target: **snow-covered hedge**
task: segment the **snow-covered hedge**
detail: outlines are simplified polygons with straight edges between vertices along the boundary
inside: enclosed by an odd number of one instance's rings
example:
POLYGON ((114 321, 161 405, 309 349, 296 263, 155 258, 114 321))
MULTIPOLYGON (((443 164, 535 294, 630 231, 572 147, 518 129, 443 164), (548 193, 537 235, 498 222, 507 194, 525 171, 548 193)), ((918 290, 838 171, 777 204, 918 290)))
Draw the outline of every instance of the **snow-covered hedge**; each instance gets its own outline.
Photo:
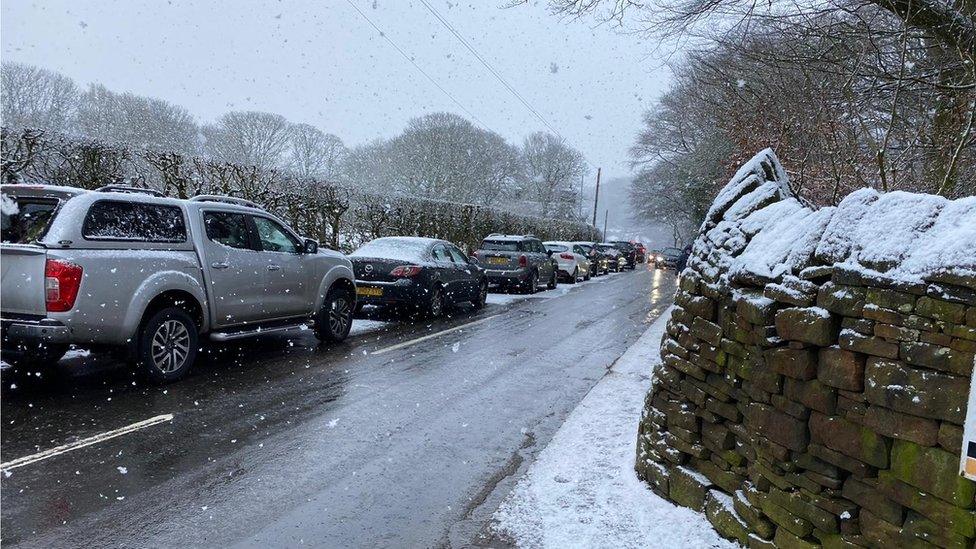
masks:
POLYGON ((200 194, 224 194, 254 201, 287 219, 298 231, 331 247, 347 251, 372 238, 394 235, 424 236, 442 238, 473 249, 484 236, 493 232, 520 234, 531 233, 545 239, 570 240, 589 240, 600 237, 593 227, 585 224, 520 215, 491 207, 394 195, 379 195, 325 181, 300 178, 286 172, 233 164, 168 152, 147 151, 98 141, 74 139, 33 130, 14 132, 4 129, 2 136, 2 179, 4 183, 38 183, 75 186, 90 189, 109 184, 126 184, 159 189, 172 196, 185 198, 200 194))
POLYGON ((836 207, 813 209, 790 194, 785 172, 773 152, 767 149, 744 166, 718 195, 700 230, 679 286, 655 376, 639 425, 636 470, 657 493, 681 505, 701 510, 720 534, 752 547, 972 547, 976 536, 976 484, 958 475, 964 419, 976 354, 976 196, 950 201, 936 196, 864 189, 851 193, 836 207))

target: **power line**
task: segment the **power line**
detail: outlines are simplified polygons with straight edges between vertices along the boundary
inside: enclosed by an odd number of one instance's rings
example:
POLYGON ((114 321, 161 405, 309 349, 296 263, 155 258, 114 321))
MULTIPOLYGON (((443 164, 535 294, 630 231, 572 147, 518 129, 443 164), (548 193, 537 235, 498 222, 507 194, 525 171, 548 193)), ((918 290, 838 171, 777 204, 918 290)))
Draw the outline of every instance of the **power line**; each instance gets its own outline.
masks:
POLYGON ((346 0, 349 5, 358 12, 361 17, 402 56, 413 65, 415 69, 419 72, 454 103, 459 108, 471 118, 484 128, 494 132, 495 131, 472 113, 422 68, 382 30, 357 6, 350 0, 346 0))
MULTIPOLYGON (((565 141, 565 137, 544 118, 536 109, 531 106, 527 100, 495 70, 493 66, 479 54, 473 46, 426 0, 419 0, 435 18, 462 43, 497 80, 510 92, 537 118, 551 131, 565 141)), ((584 159, 592 165, 592 163, 584 155, 584 159)))

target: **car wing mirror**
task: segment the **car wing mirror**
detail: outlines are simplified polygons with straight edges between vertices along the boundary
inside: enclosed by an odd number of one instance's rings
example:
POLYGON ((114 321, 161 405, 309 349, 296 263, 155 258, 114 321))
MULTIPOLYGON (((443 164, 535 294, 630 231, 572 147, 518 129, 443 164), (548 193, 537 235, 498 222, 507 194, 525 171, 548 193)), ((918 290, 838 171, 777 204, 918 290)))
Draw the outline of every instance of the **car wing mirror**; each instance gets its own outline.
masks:
POLYGON ((303 253, 308 254, 316 254, 318 251, 319 244, 316 240, 310 239, 305 239, 303 243, 303 253))
POLYGON ((468 258, 468 263, 472 265, 479 265, 479 261, 477 257, 476 257, 473 256, 468 258))

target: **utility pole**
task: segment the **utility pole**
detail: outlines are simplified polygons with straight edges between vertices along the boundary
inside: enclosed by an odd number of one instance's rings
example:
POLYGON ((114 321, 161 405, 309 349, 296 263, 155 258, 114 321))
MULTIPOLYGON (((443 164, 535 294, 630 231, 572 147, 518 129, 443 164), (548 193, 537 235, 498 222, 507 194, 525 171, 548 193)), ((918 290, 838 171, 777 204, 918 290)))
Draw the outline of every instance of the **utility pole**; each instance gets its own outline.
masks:
POLYGON ((579 198, 578 202, 579 218, 582 219, 583 205, 584 181, 584 174, 581 174, 581 178, 579 198))
POLYGON ((605 218, 604 222, 603 237, 605 241, 607 237, 607 224, 608 214, 608 210, 609 209, 605 210, 605 218))
POLYGON ((595 228, 597 221, 598 204, 601 170, 602 169, 598 167, 597 177, 596 182, 596 187, 594 203, 593 220, 593 225, 595 228))

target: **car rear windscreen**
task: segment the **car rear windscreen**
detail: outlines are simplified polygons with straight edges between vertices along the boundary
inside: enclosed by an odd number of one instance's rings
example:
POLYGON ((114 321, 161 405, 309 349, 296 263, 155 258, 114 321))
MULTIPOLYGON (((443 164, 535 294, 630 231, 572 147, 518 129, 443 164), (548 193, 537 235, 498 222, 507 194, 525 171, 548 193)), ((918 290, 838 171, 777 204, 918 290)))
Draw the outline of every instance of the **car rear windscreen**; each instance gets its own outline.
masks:
POLYGON ((488 251, 508 251, 512 252, 521 251, 521 246, 519 241, 511 240, 484 240, 480 249, 488 251))
POLYGON ((178 206, 107 200, 101 200, 94 203, 87 213, 82 229, 82 234, 85 239, 170 243, 185 242, 187 238, 186 228, 182 211, 178 206))
POLYGON ((415 262, 426 259, 426 251, 430 245, 429 241, 401 238, 379 238, 365 244, 351 254, 352 257, 363 257, 415 262))
POLYGON ((682 250, 677 248, 665 248, 662 252, 664 256, 676 258, 682 256, 682 250))
POLYGON ((548 251, 555 252, 563 252, 568 250, 568 247, 564 245, 550 244, 544 245, 548 251))
POLYGON ((55 214, 59 201, 54 199, 31 197, 16 198, 5 194, 0 197, 2 201, 2 221, 0 225, 0 241, 7 243, 25 244, 34 242, 42 237, 46 232, 55 214))

